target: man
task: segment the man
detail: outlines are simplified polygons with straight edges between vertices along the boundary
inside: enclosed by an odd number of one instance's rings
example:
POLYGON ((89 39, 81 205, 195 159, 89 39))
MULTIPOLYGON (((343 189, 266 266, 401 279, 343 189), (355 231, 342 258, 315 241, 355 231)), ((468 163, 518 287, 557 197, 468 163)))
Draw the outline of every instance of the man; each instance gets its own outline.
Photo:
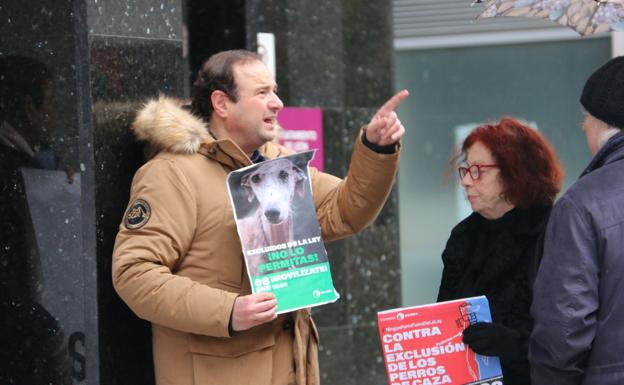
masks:
MULTIPOLYGON (((232 170, 290 153, 274 142, 277 114, 283 106, 273 77, 257 55, 247 51, 236 50, 217 53, 204 64, 193 87, 190 113, 177 101, 165 98, 149 103, 139 114, 133 126, 136 136, 148 142, 148 153, 155 156, 137 172, 133 181, 129 206, 117 237, 113 258, 113 282, 118 293, 137 315, 152 322, 154 360, 157 384, 279 385, 319 383, 317 350, 318 335, 308 309, 276 316, 276 298, 270 293, 252 294, 226 186, 226 177, 232 170)), ((403 90, 388 101, 361 132, 355 144, 348 177, 343 180, 311 169, 310 174, 316 210, 324 240, 333 240, 358 232, 375 219, 391 189, 398 164, 398 142, 405 130, 393 110, 408 94, 403 90)))
POLYGON ((589 147, 594 157, 579 179, 559 200, 554 208, 546 231, 544 254, 534 288, 534 301, 531 309, 535 320, 529 351, 533 385, 591 384, 609 385, 624 384, 624 257, 624 131, 624 56, 610 61, 593 73, 586 82, 580 101, 586 111, 583 126, 589 147))
POLYGON ((72 384, 72 363, 65 344, 65 334, 59 321, 40 303, 45 283, 40 274, 41 265, 28 207, 22 169, 55 169, 56 157, 50 148, 52 144, 53 112, 51 105, 53 74, 45 64, 30 57, 8 55, 0 57, 0 263, 0 384, 72 384))

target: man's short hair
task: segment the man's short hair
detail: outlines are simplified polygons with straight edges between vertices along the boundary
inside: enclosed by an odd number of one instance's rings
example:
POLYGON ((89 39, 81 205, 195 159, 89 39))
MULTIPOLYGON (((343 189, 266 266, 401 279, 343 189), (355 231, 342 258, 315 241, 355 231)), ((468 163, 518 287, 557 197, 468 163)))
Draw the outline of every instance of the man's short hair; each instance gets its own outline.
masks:
POLYGON ((210 120, 213 110, 211 99, 212 93, 218 90, 224 92, 232 102, 238 102, 238 94, 233 69, 234 65, 255 61, 261 61, 261 57, 257 54, 253 52, 245 50, 229 50, 220 52, 211 56, 202 66, 198 73, 197 78, 193 84, 191 94, 192 100, 191 111, 207 121, 210 120))

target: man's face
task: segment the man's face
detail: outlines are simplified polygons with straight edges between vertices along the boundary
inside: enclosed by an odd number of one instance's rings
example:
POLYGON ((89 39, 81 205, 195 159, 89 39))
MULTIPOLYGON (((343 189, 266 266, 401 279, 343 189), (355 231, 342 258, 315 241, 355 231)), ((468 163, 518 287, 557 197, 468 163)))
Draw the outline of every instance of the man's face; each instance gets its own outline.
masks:
POLYGON ((283 104, 277 95, 277 85, 267 67, 261 61, 252 61, 233 66, 234 79, 238 95, 238 102, 228 101, 228 116, 225 123, 231 138, 247 153, 251 153, 265 143, 274 139, 276 134, 277 113, 283 108, 283 104))
POLYGON ((44 96, 41 105, 37 105, 34 101, 31 96, 27 96, 23 105, 23 114, 25 121, 20 124, 21 133, 30 145, 45 148, 49 147, 53 140, 54 119, 53 100, 53 92, 51 82, 46 82, 42 85, 44 96))
POLYGON ((606 123, 598 119, 589 113, 590 112, 585 111, 584 114, 585 114, 582 126, 584 132, 586 136, 587 142, 592 155, 595 155, 600 148, 600 140, 601 134, 609 127, 606 123))

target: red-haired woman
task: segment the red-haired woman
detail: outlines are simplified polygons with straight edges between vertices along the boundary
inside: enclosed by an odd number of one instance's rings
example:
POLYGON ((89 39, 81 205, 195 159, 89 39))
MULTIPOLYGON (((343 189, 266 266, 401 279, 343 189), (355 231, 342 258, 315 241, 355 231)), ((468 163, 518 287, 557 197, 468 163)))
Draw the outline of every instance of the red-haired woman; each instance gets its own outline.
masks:
POLYGON ((480 126, 473 130, 462 144, 460 156, 462 163, 459 168, 460 181, 474 212, 453 229, 442 256, 444 268, 437 301, 443 301, 481 295, 488 297, 494 323, 478 323, 471 325, 464 331, 463 341, 478 354, 500 357, 505 385, 530 384, 527 354, 528 340, 533 324, 529 311, 532 298, 532 285, 541 254, 543 234, 549 213, 562 182, 563 170, 551 145, 536 131, 511 118, 504 118, 499 123, 480 126))

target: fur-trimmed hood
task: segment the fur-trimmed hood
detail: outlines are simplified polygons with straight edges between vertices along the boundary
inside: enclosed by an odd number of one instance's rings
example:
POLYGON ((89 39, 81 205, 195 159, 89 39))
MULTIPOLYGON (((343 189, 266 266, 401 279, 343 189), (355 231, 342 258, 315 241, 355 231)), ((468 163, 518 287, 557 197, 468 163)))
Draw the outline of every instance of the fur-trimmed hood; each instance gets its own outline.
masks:
POLYGON ((162 150, 175 153, 190 154, 197 153, 202 143, 213 140, 209 133, 206 123, 194 115, 183 106, 187 103, 181 100, 160 95, 158 99, 148 101, 138 113, 130 128, 137 139, 147 143, 146 155, 149 159, 162 150))
MULTIPOLYGON (((192 154, 199 153, 226 165, 231 168, 237 168, 251 164, 251 161, 238 145, 228 138, 216 139, 210 134, 208 125, 200 118, 192 114, 186 107, 190 102, 161 95, 158 99, 148 101, 138 113, 131 126, 131 130, 138 140, 146 143, 145 154, 147 161, 163 151, 180 154, 192 154)), ((293 151, 273 142, 268 142, 258 150, 267 160, 293 153, 293 151)))

